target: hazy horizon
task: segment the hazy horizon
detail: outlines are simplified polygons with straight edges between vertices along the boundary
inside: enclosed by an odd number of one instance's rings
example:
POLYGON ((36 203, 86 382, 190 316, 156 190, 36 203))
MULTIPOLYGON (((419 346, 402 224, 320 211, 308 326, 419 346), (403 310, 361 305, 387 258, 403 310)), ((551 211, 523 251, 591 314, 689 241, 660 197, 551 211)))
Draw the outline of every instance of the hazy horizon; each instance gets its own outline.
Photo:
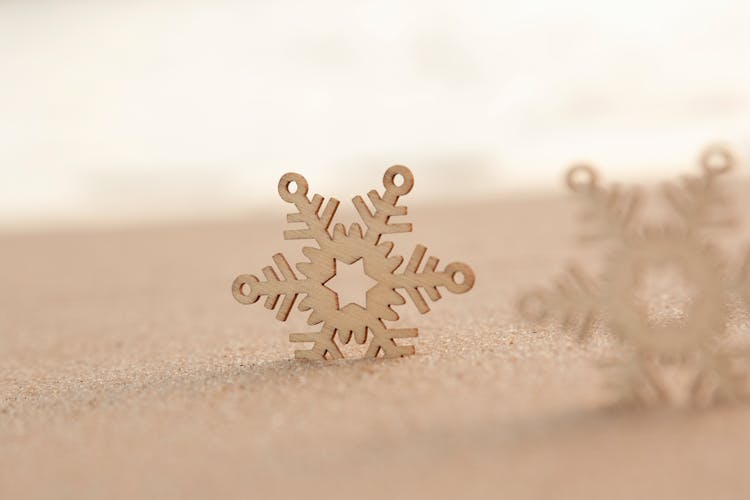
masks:
POLYGON ((30 2, 4 0, 0 6, 0 226, 194 216, 207 213, 232 213, 275 200, 277 178, 287 170, 303 173, 316 191, 344 199, 380 185, 383 170, 394 163, 406 164, 415 172, 420 200, 458 199, 558 189, 562 172, 572 161, 591 160, 612 180, 655 179, 690 170, 703 145, 718 140, 728 142, 746 160, 750 158, 750 70, 745 53, 750 44, 750 5, 738 1, 658 2, 640 0, 625 4, 589 1, 481 2, 448 3, 387 1, 362 5, 338 0, 319 3, 226 0, 99 2, 66 1, 30 2))

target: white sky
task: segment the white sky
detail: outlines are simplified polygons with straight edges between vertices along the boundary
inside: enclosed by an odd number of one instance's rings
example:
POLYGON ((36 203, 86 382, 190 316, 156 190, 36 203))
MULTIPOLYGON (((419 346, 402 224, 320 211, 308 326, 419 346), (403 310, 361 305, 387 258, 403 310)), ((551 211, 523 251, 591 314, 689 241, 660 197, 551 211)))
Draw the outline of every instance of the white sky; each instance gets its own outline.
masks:
POLYGON ((670 175, 687 169, 705 143, 721 138, 750 159, 750 3, 741 1, 485 1, 439 2, 435 0, 358 2, 343 0, 306 2, 219 0, 168 1, 112 0, 86 1, 0 0, 0 225, 164 217, 239 211, 275 200, 278 176, 292 169, 307 176, 313 190, 343 198, 378 186, 384 169, 395 162, 409 165, 417 176, 417 195, 426 198, 488 196, 503 192, 557 187, 566 165, 584 158, 600 164, 608 178, 670 175))

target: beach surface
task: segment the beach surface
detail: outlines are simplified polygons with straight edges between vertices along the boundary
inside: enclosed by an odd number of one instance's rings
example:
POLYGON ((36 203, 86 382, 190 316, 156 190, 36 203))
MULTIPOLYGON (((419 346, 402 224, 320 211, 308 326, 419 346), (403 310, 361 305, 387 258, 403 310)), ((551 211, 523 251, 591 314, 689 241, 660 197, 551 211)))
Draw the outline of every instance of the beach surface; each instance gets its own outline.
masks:
MULTIPOLYGON (((236 219, 130 227, 0 235, 0 494, 0 499, 51 498, 378 498, 733 499, 750 497, 750 407, 742 405, 696 411, 681 408, 635 411, 617 407, 597 362, 618 349, 605 335, 579 346, 570 335, 553 326, 533 326, 519 319, 513 305, 521 291, 550 283, 572 258, 587 262, 598 254, 580 250, 575 243, 574 204, 564 197, 441 206, 410 206, 413 234, 394 236, 395 252, 408 258, 415 244, 422 243, 445 264, 459 260, 473 267, 477 285, 466 295, 445 294, 423 317, 411 303, 399 307, 399 327, 419 327, 415 356, 394 360, 362 360, 361 349, 349 348, 342 362, 297 362, 287 334, 311 330, 297 309, 287 323, 278 322, 262 303, 242 306, 231 297, 230 284, 239 273, 259 274, 278 250, 297 263, 303 241, 282 241, 287 207, 280 201, 265 213, 236 219)), ((748 233, 736 230, 721 241, 735 258, 748 233)), ((732 330, 747 335, 747 317, 737 316, 732 330)), ((740 213, 750 213, 750 199, 745 195, 740 213)))

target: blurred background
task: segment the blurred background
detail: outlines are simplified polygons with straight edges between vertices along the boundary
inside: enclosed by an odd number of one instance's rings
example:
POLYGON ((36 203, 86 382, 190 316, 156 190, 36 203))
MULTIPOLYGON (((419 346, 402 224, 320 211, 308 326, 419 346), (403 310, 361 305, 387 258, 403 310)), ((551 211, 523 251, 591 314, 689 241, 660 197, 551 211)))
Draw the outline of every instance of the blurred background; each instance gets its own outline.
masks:
POLYGON ((418 179, 414 196, 434 203, 557 190, 563 169, 574 160, 590 160, 605 168, 608 178, 659 177, 685 171, 705 144, 717 140, 728 142, 744 157, 750 157, 750 4, 742 1, 635 0, 624 2, 568 0, 439 2, 434 0, 358 2, 339 0, 300 2, 262 0, 124 1, 0 0, 0 227, 12 229, 122 223, 245 214, 277 204, 276 182, 281 174, 294 169, 308 177, 312 190, 345 199, 379 185, 383 170, 394 162, 409 165, 418 179))

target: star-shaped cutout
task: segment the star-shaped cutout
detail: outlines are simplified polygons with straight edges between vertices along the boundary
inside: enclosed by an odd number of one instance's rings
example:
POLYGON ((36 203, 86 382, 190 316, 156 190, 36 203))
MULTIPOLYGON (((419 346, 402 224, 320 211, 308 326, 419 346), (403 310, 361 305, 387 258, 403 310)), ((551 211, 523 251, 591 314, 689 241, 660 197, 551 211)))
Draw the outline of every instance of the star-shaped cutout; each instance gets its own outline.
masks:
POLYGON ((354 263, 350 264, 337 260, 335 264, 336 271, 336 275, 327 282, 325 286, 337 294, 339 307, 341 309, 352 303, 360 306, 363 308, 367 308, 367 292, 372 288, 378 284, 376 280, 367 275, 364 268, 364 260, 360 259, 354 263))

